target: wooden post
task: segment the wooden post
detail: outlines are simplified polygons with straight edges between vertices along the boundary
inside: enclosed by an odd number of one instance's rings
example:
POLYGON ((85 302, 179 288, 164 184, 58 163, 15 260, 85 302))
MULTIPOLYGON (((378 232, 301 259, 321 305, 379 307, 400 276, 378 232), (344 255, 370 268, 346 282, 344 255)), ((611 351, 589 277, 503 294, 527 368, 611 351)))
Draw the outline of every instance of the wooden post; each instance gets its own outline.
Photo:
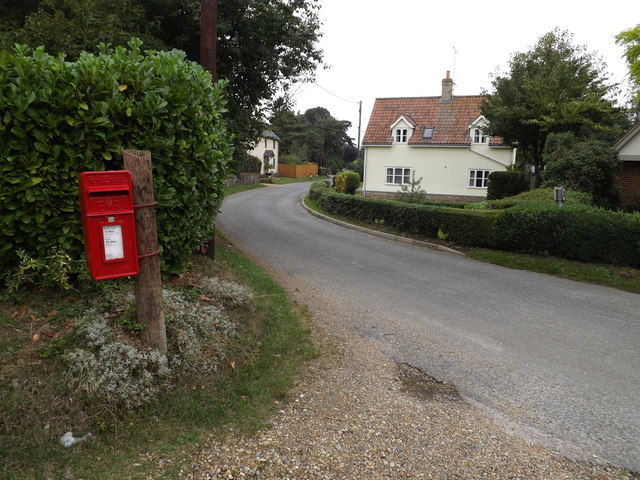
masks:
POLYGON ((217 81, 217 71, 216 73, 217 62, 217 0, 201 0, 200 29, 200 64, 212 74, 213 81, 217 81))
POLYGON ((148 151, 125 150, 123 153, 124 169, 131 171, 133 184, 133 199, 136 206, 135 213, 137 244, 139 259, 139 273, 135 278, 135 292, 137 321, 145 325, 145 329, 141 333, 141 339, 146 346, 157 349, 163 354, 167 353, 166 331, 162 303, 162 285, 160 269, 160 260, 157 233, 151 155, 148 151))
MULTIPOLYGON (((214 83, 217 79, 217 0, 201 0, 200 23, 200 64, 211 73, 214 83)), ((215 257, 215 226, 214 226, 209 243, 204 248, 203 253, 213 260, 215 257)))

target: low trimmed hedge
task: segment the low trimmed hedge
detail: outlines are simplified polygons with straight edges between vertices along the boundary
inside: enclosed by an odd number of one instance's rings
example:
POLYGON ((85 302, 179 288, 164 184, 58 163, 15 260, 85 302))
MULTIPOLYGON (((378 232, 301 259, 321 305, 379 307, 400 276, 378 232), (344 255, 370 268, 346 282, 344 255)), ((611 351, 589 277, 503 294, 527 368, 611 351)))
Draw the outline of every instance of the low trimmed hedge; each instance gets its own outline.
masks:
POLYGON ((582 205, 566 205, 561 208, 551 204, 540 204, 530 203, 515 206, 502 212, 495 222, 495 231, 499 247, 506 250, 536 253, 543 253, 570 259, 588 262, 599 262, 640 266, 640 214, 621 213, 582 205))
POLYGON ((410 204, 392 200, 376 198, 355 196, 338 193, 327 187, 313 185, 311 189, 311 198, 328 211, 334 214, 345 216, 361 222, 372 224, 381 224, 407 234, 413 234, 436 238, 440 229, 448 240, 459 245, 491 246, 495 243, 493 235, 493 223, 496 216, 499 212, 491 211, 467 211, 456 208, 450 208, 416 204, 410 204))
POLYGON ((455 245, 471 247, 495 248, 512 251, 547 254, 574 260, 640 266, 640 213, 628 213, 614 212, 586 205, 566 205, 560 209, 555 203, 525 202, 503 210, 473 210, 404 203, 399 201, 370 197, 353 196, 335 192, 326 182, 315 182, 310 189, 310 197, 328 212, 373 225, 384 225, 406 234, 421 235, 430 238, 443 238, 455 245))

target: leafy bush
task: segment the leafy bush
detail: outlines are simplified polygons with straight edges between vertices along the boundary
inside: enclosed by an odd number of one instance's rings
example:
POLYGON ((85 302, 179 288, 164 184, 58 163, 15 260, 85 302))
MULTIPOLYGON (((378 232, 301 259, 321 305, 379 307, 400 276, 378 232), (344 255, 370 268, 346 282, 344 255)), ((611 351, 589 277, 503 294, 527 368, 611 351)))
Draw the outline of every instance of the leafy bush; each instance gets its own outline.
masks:
POLYGON ((311 186, 309 191, 309 195, 310 199, 314 201, 318 201, 322 194, 330 190, 330 186, 327 180, 314 181, 311 186))
POLYGON ((550 134, 546 142, 544 155, 546 166, 542 173, 543 185, 547 187, 562 186, 589 193, 593 198, 595 203, 601 206, 616 207, 619 203, 620 195, 616 185, 616 176, 620 168, 620 164, 615 150, 609 142, 596 139, 578 140, 572 132, 550 134))
POLYGON ((496 246, 496 240, 494 232, 494 226, 496 218, 500 215, 500 211, 464 210, 447 208, 442 211, 440 223, 440 230, 446 237, 448 241, 460 246, 467 246, 491 248, 496 246))
POLYGON ((334 178, 334 185, 337 192, 341 193, 345 193, 351 195, 355 195, 356 190, 360 185, 360 177, 358 173, 354 172, 339 172, 334 178))
POLYGON ((163 270, 171 272, 183 271, 193 251, 211 239, 213 220, 222 202, 226 162, 231 154, 225 122, 222 117, 224 81, 212 85, 210 74, 197 64, 186 61, 182 51, 141 53, 139 41, 131 41, 128 49, 103 50, 99 55, 82 54, 76 62, 65 62, 63 58, 50 56, 40 48, 32 52, 25 46, 18 46, 15 53, 0 52, 0 180, 0 270, 7 273, 21 262, 16 252, 21 249, 31 258, 43 262, 53 250, 74 260, 81 258, 82 246, 77 185, 78 173, 88 170, 117 170, 122 168, 123 149, 144 149, 152 152, 159 240, 162 248, 163 270))
MULTIPOLYGON (((504 209, 512 207, 519 204, 528 203, 546 203, 551 205, 555 205, 553 188, 541 188, 527 191, 514 196, 508 197, 498 200, 486 201, 486 207, 492 209, 504 209)), ((591 195, 587 193, 568 189, 566 205, 591 205, 592 201, 591 195)))
POLYGON ((421 188, 421 184, 422 178, 415 180, 415 175, 409 185, 402 185, 399 193, 395 197, 396 200, 407 203, 425 203, 427 200, 427 195, 426 191, 421 188))
POLYGON ((494 171, 489 176, 489 181, 487 191, 487 200, 493 200, 513 196, 530 189, 530 181, 528 175, 523 172, 501 171, 494 171))
POLYGON ((37 259, 29 257, 25 251, 21 249, 16 252, 19 260, 19 263, 15 270, 5 275, 5 283, 9 291, 15 292, 21 287, 28 285, 38 285, 46 287, 59 288, 67 290, 71 288, 70 281, 71 274, 80 269, 79 262, 73 262, 71 258, 65 253, 58 250, 54 250, 43 259, 41 258, 37 259))
POLYGON ((496 220, 495 233, 500 247, 507 250, 549 254, 575 260, 640 266, 640 214, 620 213, 583 205, 566 205, 561 208, 551 204, 528 203, 519 205, 504 211, 496 220))
POLYGON ((359 174, 361 179, 364 178, 364 163, 362 160, 358 159, 348 164, 347 163, 346 167, 349 171, 350 170, 354 171, 359 174))
POLYGON ((257 157, 249 154, 245 152, 236 152, 232 161, 228 166, 237 174, 246 173, 250 173, 255 174, 260 173, 262 166, 261 160, 257 157))
POLYGON ((344 176, 339 175, 335 175, 333 178, 333 185, 336 192, 341 193, 345 193, 345 184, 346 180, 344 176))

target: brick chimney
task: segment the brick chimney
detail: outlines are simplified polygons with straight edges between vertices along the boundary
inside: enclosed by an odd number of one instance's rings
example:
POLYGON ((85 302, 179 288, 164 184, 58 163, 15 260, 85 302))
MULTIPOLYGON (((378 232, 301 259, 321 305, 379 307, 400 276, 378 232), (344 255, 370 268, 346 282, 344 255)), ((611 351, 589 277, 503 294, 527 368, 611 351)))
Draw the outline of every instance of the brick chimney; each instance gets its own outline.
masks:
POLYGON ((442 81, 442 94, 440 99, 440 103, 451 102, 453 101, 453 79, 450 78, 450 71, 446 71, 446 77, 442 81))

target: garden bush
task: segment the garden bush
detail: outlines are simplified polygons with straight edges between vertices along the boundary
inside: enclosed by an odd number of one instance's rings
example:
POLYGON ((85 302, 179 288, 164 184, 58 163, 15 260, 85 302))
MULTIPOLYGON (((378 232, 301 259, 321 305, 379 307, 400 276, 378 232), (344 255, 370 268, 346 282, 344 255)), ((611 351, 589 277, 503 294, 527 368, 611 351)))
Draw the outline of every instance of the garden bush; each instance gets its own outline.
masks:
POLYGON ((529 176, 524 172, 496 171, 489 174, 489 181, 487 191, 487 200, 493 200, 516 195, 522 192, 529 190, 530 186, 529 176))
POLYGON ((500 215, 499 211, 466 210, 460 209, 444 208, 441 213, 440 230, 445 236, 447 240, 458 246, 466 246, 492 248, 496 246, 496 240, 494 230, 495 219, 500 215))
POLYGON ((261 160, 257 157, 249 154, 245 152, 244 153, 237 152, 234 157, 229 166, 237 175, 244 173, 259 174, 262 168, 262 164, 261 160))
POLYGON ((633 214, 609 211, 599 208, 582 205, 566 205, 560 208, 555 205, 546 203, 529 203, 515 206, 504 211, 496 220, 495 231, 499 246, 506 250, 548 254, 565 258, 588 262, 601 262, 636 266, 640 266, 640 214, 633 214))
POLYGON ((49 55, 41 47, 31 52, 26 46, 17 46, 14 53, 0 52, 0 222, 0 269, 5 275, 16 268, 20 260, 16 252, 20 250, 29 257, 43 262, 53 250, 78 261, 83 251, 80 223, 77 179, 80 172, 90 170, 118 170, 122 168, 122 152, 126 149, 149 150, 152 154, 159 240, 162 250, 163 271, 178 272, 184 269, 192 253, 211 238, 213 221, 223 199, 223 181, 231 147, 222 114, 224 110, 224 82, 212 84, 210 74, 197 64, 186 60, 183 51, 141 52, 139 40, 132 40, 127 48, 121 47, 111 50, 103 46, 99 55, 83 53, 74 63, 49 55))
MULTIPOLYGON (((553 188, 539 188, 532 190, 523 192, 519 194, 497 200, 488 200, 485 204, 486 208, 495 209, 505 209, 523 203, 546 203, 550 205, 555 205, 554 194, 553 188)), ((592 201, 591 195, 585 192, 567 189, 567 194, 566 205, 591 205, 592 201)))
POLYGON ((313 182, 310 188, 309 192, 309 196, 312 201, 317 202, 323 193, 330 190, 330 186, 328 180, 322 180, 313 182))
POLYGON ((335 176, 334 181, 335 188, 337 192, 341 193, 345 193, 351 195, 355 195, 356 190, 360 185, 360 175, 355 172, 340 172, 335 176))

